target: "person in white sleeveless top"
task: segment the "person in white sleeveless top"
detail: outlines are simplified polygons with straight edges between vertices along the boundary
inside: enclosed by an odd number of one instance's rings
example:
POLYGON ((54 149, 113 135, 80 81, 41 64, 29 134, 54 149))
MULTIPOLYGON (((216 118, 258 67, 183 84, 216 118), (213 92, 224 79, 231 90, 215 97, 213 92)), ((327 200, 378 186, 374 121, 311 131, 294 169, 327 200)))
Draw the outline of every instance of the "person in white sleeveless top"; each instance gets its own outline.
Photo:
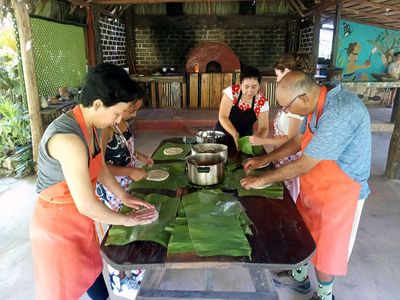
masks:
MULTIPOLYGON (((273 137, 260 137, 254 135, 250 137, 250 142, 254 145, 269 145, 275 148, 279 147, 297 135, 301 124, 303 120, 303 117, 286 111, 286 107, 280 107, 280 108, 274 120, 274 133, 273 137)), ((309 56, 305 53, 284 53, 277 61, 275 65, 275 73, 277 77, 277 83, 288 73, 293 70, 299 70, 307 73, 311 73, 312 69, 309 56)), ((290 180, 285 180, 285 185, 291 195, 293 200, 296 201, 299 194, 300 188, 299 178, 294 178, 290 180)), ((279 168, 299 158, 301 153, 300 151, 298 153, 274 162, 275 167, 279 168)))

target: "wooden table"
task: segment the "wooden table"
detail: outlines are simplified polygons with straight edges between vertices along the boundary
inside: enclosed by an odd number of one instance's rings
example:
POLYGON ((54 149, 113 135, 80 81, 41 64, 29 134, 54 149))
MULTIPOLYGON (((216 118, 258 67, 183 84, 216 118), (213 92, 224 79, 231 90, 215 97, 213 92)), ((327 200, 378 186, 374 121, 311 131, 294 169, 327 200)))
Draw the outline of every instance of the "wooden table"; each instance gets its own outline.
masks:
MULTIPOLYGON (((243 266, 249 269, 257 293, 239 295, 235 293, 235 299, 277 299, 277 295, 268 272, 260 272, 264 269, 292 269, 302 265, 310 260, 315 250, 315 244, 311 236, 287 190, 285 188, 283 200, 255 196, 239 197, 236 191, 232 191, 245 208, 247 214, 254 223, 253 236, 247 236, 252 249, 251 259, 244 257, 216 256, 210 257, 199 257, 194 254, 167 254, 167 249, 155 242, 139 241, 122 246, 104 246, 105 238, 101 245, 101 252, 105 261, 113 267, 120 270, 129 270, 137 268, 141 268, 157 270, 148 274, 149 281, 144 280, 140 295, 146 298, 180 298, 185 295, 192 297, 200 297, 197 291, 172 291, 158 290, 163 272, 166 268, 183 269, 208 268, 227 268, 237 266, 243 266)), ((181 189, 174 191, 147 189, 140 189, 140 192, 146 194, 154 192, 179 197, 191 190, 181 189)), ((201 297, 213 298, 230 297, 229 292, 207 291, 201 297)), ((178 141, 175 139, 168 139, 161 143, 178 141)), ((230 157, 239 158, 237 154, 230 153, 230 157)))

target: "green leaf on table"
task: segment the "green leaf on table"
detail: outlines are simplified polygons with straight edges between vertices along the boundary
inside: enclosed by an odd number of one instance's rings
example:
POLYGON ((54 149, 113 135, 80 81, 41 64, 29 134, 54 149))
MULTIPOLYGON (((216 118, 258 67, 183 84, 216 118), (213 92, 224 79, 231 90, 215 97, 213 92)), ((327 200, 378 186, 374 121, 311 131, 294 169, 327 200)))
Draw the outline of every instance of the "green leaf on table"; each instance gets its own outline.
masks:
POLYGON ((194 247, 192 241, 190 237, 188 225, 187 221, 186 216, 182 202, 178 211, 178 215, 173 225, 173 229, 169 244, 168 245, 168 253, 174 254, 177 253, 191 253, 195 252, 194 247))
POLYGON ((139 180, 141 181, 132 182, 128 189, 142 188, 147 189, 158 189, 175 190, 180 187, 186 187, 190 185, 188 177, 186 171, 186 162, 175 162, 173 163, 158 163, 154 164, 151 168, 149 167, 145 167, 146 172, 159 169, 169 171, 169 177, 162 181, 152 181, 145 179, 139 180))
MULTIPOLYGON (((179 199, 157 194, 150 194, 142 198, 156 207, 159 213, 159 218, 154 223, 145 225, 139 225, 131 227, 127 227, 119 225, 113 225, 109 230, 108 236, 105 244, 106 246, 113 245, 124 245, 134 241, 153 241, 167 247, 172 232, 165 230, 165 227, 174 220, 176 215, 179 199)), ((124 207, 121 210, 122 213, 129 213, 132 209, 124 207)))
POLYGON ((160 148, 152 155, 153 160, 184 160, 186 156, 190 153, 191 149, 191 145, 189 144, 171 143, 167 143, 160 146, 160 148), (180 148, 184 151, 182 153, 175 155, 166 155, 164 154, 164 150, 168 148, 180 148))
MULTIPOLYGON (((242 207, 235 197, 229 194, 223 193, 221 191, 205 190, 205 189, 183 196, 183 203, 187 221, 189 234, 195 251, 198 256, 212 256, 217 255, 240 256, 251 256, 251 248, 244 233, 249 231, 249 229, 243 229, 241 222, 249 220, 248 218, 239 218, 244 212, 242 207)), ((173 240, 180 240, 174 236, 175 231, 173 235, 173 240)))
POLYGON ((238 143, 240 151, 248 155, 257 156, 258 156, 264 153, 265 151, 263 147, 264 146, 259 145, 255 146, 251 145, 250 141, 249 140, 249 136, 245 136, 238 139, 238 143))

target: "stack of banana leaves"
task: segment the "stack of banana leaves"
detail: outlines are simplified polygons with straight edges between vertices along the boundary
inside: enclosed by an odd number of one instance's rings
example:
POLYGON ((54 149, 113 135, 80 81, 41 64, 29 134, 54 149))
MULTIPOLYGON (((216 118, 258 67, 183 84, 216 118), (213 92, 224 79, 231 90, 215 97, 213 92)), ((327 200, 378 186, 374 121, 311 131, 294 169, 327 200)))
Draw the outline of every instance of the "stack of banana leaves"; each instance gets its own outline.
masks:
MULTIPOLYGON (((179 199, 177 198, 156 194, 150 194, 146 196, 135 193, 135 197, 141 198, 154 205, 159 213, 159 218, 154 223, 146 225, 139 225, 132 227, 127 227, 120 225, 112 225, 109 231, 107 239, 105 243, 106 246, 111 245, 124 245, 134 241, 153 241, 167 247, 170 237, 170 232, 166 231, 165 227, 169 224, 174 221, 179 203, 179 199)), ((123 206, 120 212, 126 214, 130 213, 132 209, 127 207, 123 206)))
MULTIPOLYGON (((247 216, 238 200, 231 195, 217 190, 200 190, 183 197, 178 209, 178 199, 162 195, 152 194, 146 196, 136 195, 155 205, 159 211, 159 219, 153 224, 132 227, 114 226, 110 228, 105 245, 123 245, 135 241, 154 241, 168 248, 168 253, 195 253, 199 256, 225 255, 230 256, 251 256, 251 248, 245 235, 251 233, 251 221, 247 216)), ((129 213, 130 209, 124 208, 123 212, 129 213)))
POLYGON ((172 233, 171 239, 168 245, 168 253, 195 253, 199 256, 214 256, 218 255, 235 256, 251 256, 251 248, 245 235, 252 234, 250 227, 252 223, 244 211, 239 201, 231 195, 217 190, 202 190, 183 196, 178 215, 173 225, 170 229, 172 233))

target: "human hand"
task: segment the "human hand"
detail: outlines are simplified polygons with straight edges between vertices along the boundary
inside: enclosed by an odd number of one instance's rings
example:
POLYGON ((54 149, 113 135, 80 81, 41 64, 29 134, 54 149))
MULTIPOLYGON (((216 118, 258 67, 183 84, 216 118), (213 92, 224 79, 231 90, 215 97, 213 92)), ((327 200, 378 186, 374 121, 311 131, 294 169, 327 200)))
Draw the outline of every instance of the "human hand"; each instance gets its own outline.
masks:
POLYGON ((263 138, 261 137, 252 135, 252 136, 249 137, 249 141, 251 145, 261 145, 265 144, 263 142, 263 138))
POLYGON ((124 226, 130 226, 143 225, 150 224, 157 220, 159 215, 157 210, 154 208, 145 208, 138 210, 134 210, 130 213, 124 216, 127 218, 125 219, 124 226))
POLYGON ((152 167, 154 164, 154 162, 152 158, 148 156, 145 156, 145 158, 144 162, 150 167, 152 167))
POLYGON ((137 210, 141 207, 155 209, 154 205, 151 204, 145 201, 138 198, 136 198, 128 194, 126 196, 121 198, 122 203, 126 206, 134 209, 137 210))
POLYGON ((246 173, 247 173, 252 169, 256 169, 261 167, 265 165, 265 163, 262 157, 258 157, 254 158, 246 159, 247 160, 243 161, 243 168, 245 172, 246 173))
POLYGON ((239 133, 237 133, 233 135, 233 137, 236 148, 237 151, 241 151, 240 150, 238 142, 239 137, 239 133))
POLYGON ((244 189, 248 190, 252 188, 257 187, 263 186, 267 183, 262 176, 247 175, 247 176, 241 179, 240 182, 241 185, 244 189))
POLYGON ((146 171, 144 169, 140 168, 131 168, 130 174, 129 177, 134 181, 138 181, 144 179, 147 175, 146 171))

